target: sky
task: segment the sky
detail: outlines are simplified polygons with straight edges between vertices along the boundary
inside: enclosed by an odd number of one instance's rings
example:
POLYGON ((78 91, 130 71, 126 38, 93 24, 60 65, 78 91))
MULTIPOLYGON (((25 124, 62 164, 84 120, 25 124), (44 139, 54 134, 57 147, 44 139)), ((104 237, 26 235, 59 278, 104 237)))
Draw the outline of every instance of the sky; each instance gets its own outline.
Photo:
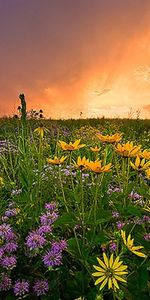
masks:
POLYGON ((138 113, 141 118, 150 118, 150 0, 49 0, 0 0, 0 116, 15 114, 20 103, 18 97, 20 93, 24 93, 27 101, 28 110, 33 109, 43 109, 45 117, 58 118, 79 118, 82 111, 82 117, 136 117, 138 113))

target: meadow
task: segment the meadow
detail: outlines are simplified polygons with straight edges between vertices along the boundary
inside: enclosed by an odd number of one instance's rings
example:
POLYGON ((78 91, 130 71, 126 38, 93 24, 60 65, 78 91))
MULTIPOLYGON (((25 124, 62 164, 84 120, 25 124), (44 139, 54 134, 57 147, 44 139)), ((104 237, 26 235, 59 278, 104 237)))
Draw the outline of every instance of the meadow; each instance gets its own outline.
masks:
POLYGON ((0 299, 9 300, 13 299, 90 300, 146 300, 150 299, 150 156, 150 120, 130 119, 110 119, 48 120, 36 117, 28 119, 22 102, 20 118, 4 118, 0 120, 0 267, 0 299))

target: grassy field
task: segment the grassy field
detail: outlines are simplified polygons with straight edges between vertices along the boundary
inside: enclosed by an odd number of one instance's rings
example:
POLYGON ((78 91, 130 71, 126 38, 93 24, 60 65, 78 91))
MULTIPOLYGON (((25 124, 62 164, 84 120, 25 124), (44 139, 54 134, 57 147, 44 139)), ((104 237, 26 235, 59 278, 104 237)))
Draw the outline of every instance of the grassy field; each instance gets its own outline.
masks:
POLYGON ((150 120, 114 119, 97 119, 61 120, 27 119, 23 112, 21 118, 10 118, 0 119, 0 244, 0 299, 25 299, 79 300, 110 299, 127 300, 146 300, 150 299, 150 171, 150 120))

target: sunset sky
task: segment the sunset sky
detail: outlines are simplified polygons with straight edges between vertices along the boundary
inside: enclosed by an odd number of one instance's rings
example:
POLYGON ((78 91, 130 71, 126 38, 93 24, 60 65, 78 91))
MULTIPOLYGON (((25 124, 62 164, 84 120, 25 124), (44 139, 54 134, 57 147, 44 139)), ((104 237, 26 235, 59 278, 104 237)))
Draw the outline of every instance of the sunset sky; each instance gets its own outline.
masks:
POLYGON ((150 118, 150 0, 0 0, 0 116, 16 114, 19 103, 18 94, 25 93, 29 109, 43 109, 45 117, 64 118, 73 117, 78 118, 83 111, 83 117, 112 116, 126 117, 130 114, 136 117, 136 111, 140 111, 140 117, 150 118))

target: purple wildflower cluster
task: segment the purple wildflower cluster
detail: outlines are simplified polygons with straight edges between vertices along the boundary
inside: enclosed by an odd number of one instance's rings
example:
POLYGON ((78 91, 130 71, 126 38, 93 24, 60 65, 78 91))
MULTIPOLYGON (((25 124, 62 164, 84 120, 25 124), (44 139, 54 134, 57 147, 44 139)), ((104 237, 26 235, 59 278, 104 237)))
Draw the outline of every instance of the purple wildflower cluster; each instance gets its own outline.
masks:
POLYGON ((16 265, 17 261, 16 257, 14 254, 18 248, 17 237, 12 228, 10 224, 9 224, 4 223, 0 225, 0 237, 2 241, 0 249, 0 265, 5 269, 9 270, 13 269, 16 265))
POLYGON ((23 279, 21 280, 17 280, 14 285, 13 288, 15 296, 23 296, 28 293, 29 293, 29 282, 23 279))
POLYGON ((10 218, 14 217, 19 213, 19 209, 15 207, 15 202, 11 202, 8 206, 4 213, 4 214, 1 218, 2 222, 6 222, 9 221, 10 218))
MULTIPOLYGON (((52 224, 57 220, 58 216, 57 207, 55 202, 45 203, 45 211, 40 217, 40 224, 38 228, 34 231, 29 232, 25 244, 27 249, 27 253, 30 257, 34 256, 38 254, 41 255, 42 260, 45 266, 48 267, 58 266, 62 264, 62 252, 67 246, 67 242, 63 239, 58 241, 54 240, 52 233, 52 224)), ((20 278, 13 283, 10 274, 12 269, 16 266, 17 262, 17 258, 15 254, 18 248, 18 238, 10 224, 3 221, 0 225, 0 238, 1 242, 0 249, 0 266, 4 271, 0 275, 0 291, 6 291, 13 288, 14 295, 17 297, 23 297, 27 295, 30 291, 30 283, 28 280, 20 278)), ((37 279, 31 285, 31 291, 39 297, 45 295, 49 289, 49 285, 47 279, 37 279)), ((9 219, 17 214, 15 208, 14 203, 11 203, 5 212, 3 217, 9 219)))
POLYGON ((57 241, 53 241, 51 244, 51 248, 46 253, 43 257, 43 261, 45 266, 48 267, 58 266, 61 265, 62 261, 62 252, 67 246, 67 244, 65 240, 62 240, 58 242, 57 241))
POLYGON ((11 289, 12 287, 12 281, 9 275, 8 275, 4 273, 2 273, 0 277, 0 291, 6 291, 11 289))
POLYGON ((26 239, 26 243, 27 251, 34 256, 40 253, 39 250, 44 248, 50 245, 51 245, 50 249, 46 251, 42 257, 43 262, 46 267, 59 266, 62 262, 62 252, 67 246, 67 244, 65 240, 57 241, 52 241, 51 243, 50 239, 52 235, 52 228, 51 226, 55 221, 58 217, 57 207, 55 202, 50 202, 52 203, 46 203, 45 206, 46 212, 40 216, 40 225, 36 230, 29 233, 26 239))
POLYGON ((33 290, 36 295, 38 296, 42 296, 46 294, 48 292, 49 288, 48 281, 46 280, 41 279, 43 280, 41 280, 37 279, 34 284, 33 286, 33 290))
POLYGON ((109 185, 107 192, 108 195, 111 195, 113 193, 119 193, 123 192, 123 189, 117 186, 109 185))
POLYGON ((145 204, 145 203, 142 196, 133 190, 132 190, 130 194, 129 193, 128 197, 133 200, 134 204, 141 205, 139 206, 144 206, 145 204))

